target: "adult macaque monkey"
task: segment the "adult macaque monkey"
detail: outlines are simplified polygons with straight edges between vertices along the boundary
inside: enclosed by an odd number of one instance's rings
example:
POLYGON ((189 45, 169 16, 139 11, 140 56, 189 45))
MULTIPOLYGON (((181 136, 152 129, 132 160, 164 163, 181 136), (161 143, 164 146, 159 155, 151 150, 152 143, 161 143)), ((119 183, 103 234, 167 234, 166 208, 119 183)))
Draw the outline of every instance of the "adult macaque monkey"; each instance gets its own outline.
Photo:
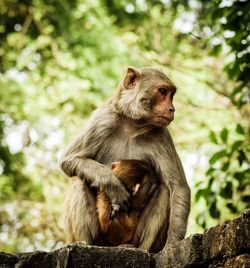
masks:
POLYGON ((139 159, 148 162, 155 170, 160 184, 142 213, 133 238, 133 243, 151 252, 158 252, 167 244, 183 239, 185 235, 187 220, 190 208, 190 190, 187 183, 182 166, 171 137, 166 127, 174 118, 175 109, 172 102, 176 89, 173 84, 162 71, 152 68, 128 68, 125 76, 119 86, 117 94, 106 104, 94 112, 89 121, 81 133, 73 142, 68 149, 61 163, 61 168, 69 177, 76 176, 81 179, 76 180, 71 189, 71 193, 66 200, 65 219, 67 236, 73 238, 73 241, 84 241, 88 244, 93 244, 98 234, 99 225, 95 205, 95 198, 91 190, 94 187, 105 192, 111 201, 113 207, 120 208, 126 207, 126 203, 129 195, 127 191, 108 166, 113 162, 123 159, 139 159))

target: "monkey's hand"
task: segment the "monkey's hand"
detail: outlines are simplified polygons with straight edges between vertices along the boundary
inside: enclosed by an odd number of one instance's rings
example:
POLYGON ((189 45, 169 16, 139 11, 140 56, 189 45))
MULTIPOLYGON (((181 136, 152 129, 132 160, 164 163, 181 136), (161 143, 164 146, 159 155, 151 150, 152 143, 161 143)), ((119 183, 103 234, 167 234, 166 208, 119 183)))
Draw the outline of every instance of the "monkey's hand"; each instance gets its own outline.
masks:
POLYGON ((111 217, 115 217, 113 216, 119 211, 123 211, 123 212, 127 211, 127 210, 130 203, 129 197, 130 199, 130 195, 128 192, 115 175, 112 175, 113 178, 110 179, 108 184, 104 185, 103 186, 103 190, 109 198, 109 199, 111 203, 112 210, 111 217))

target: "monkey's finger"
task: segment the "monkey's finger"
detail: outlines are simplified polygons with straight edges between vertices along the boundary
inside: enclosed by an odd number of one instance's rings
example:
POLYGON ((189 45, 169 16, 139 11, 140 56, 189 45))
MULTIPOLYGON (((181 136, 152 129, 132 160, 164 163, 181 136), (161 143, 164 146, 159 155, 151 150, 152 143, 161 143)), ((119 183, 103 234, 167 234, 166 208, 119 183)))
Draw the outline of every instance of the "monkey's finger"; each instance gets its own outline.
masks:
POLYGON ((113 219, 117 212, 116 210, 112 210, 110 217, 112 219, 113 219))
POLYGON ((112 210, 115 211, 119 211, 120 207, 118 204, 113 204, 115 203, 111 204, 112 210))
POLYGON ((116 204, 111 204, 112 209, 111 216, 110 214, 111 220, 113 218, 120 209, 120 206, 116 204))

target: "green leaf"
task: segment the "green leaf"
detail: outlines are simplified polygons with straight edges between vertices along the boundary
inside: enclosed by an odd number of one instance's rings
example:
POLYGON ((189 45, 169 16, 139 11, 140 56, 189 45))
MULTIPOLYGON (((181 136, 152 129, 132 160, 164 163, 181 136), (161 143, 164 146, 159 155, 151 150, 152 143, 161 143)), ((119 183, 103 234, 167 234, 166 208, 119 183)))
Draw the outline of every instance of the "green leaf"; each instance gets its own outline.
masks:
POLYGON ((228 139, 228 130, 229 129, 225 128, 221 131, 220 136, 221 138, 224 143, 226 143, 228 139))
POLYGON ((235 214, 236 213, 238 212, 237 207, 236 207, 231 203, 227 203, 226 206, 231 212, 235 214))
POLYGON ((243 141, 239 140, 237 141, 235 141, 232 146, 232 150, 231 148, 232 153, 238 149, 243 143, 243 141))
POLYGON ((214 181, 214 177, 212 177, 209 179, 208 188, 211 189, 211 187, 214 181))
POLYGON ((214 46, 211 54, 214 56, 218 56, 220 53, 222 49, 222 46, 223 45, 219 44, 214 46))
POLYGON ((213 142, 214 144, 218 144, 218 143, 215 132, 214 131, 210 131, 209 136, 209 137, 212 143, 213 142))
POLYGON ((209 162, 211 165, 218 161, 219 159, 227 155, 227 154, 226 150, 222 150, 216 153, 210 158, 209 162))
POLYGON ((232 182, 228 181, 225 186, 226 187, 224 187, 221 189, 220 194, 223 198, 228 199, 232 198, 233 191, 232 189, 233 187, 232 182))
POLYGON ((210 214, 212 218, 217 219, 221 218, 220 217, 220 212, 217 208, 217 205, 215 200, 210 206, 209 211, 210 214))
POLYGON ((206 175, 207 176, 209 176, 213 174, 216 169, 212 167, 211 167, 207 170, 206 175))
POLYGON ((250 195, 246 195, 242 197, 242 201, 246 203, 249 203, 250 206, 250 195))
POLYGON ((239 162, 239 163, 241 167, 243 163, 246 159, 247 161, 247 158, 243 150, 239 150, 238 157, 237 158, 239 162))
POLYGON ((243 135, 245 134, 245 132, 243 128, 240 124, 237 124, 236 128, 236 132, 243 135))
POLYGON ((195 185, 195 187, 199 188, 197 187, 203 183, 203 182, 204 181, 198 181, 195 185))
POLYGON ((196 192, 195 197, 195 202, 198 202, 203 195, 204 197, 204 192, 205 194, 204 190, 206 189, 200 189, 196 192))
POLYGON ((237 191, 242 192, 244 192, 247 186, 246 184, 242 183, 243 184, 239 184, 237 187, 237 191))
POLYGON ((197 224, 203 228, 206 228, 206 211, 205 211, 201 213, 196 217, 196 220, 197 224))
POLYGON ((225 162, 222 167, 221 170, 225 172, 226 171, 227 171, 230 165, 230 162, 225 162))
POLYGON ((245 176, 243 172, 236 172, 235 171, 234 176, 240 183, 244 180, 244 176, 245 176))

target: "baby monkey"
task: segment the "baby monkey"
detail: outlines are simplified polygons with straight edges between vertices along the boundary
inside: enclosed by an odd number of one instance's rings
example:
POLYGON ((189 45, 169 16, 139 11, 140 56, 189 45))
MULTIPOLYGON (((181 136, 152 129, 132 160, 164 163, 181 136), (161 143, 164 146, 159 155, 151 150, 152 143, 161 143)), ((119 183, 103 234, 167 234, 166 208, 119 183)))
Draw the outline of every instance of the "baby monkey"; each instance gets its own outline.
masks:
POLYGON ((100 226, 101 234, 106 241, 108 243, 113 246, 117 246, 123 244, 127 244, 131 243, 140 215, 152 196, 157 186, 156 182, 153 179, 152 172, 148 165, 145 161, 132 159, 112 163, 111 169, 120 181, 122 182, 126 189, 131 195, 130 204, 128 208, 128 212, 123 212, 117 211, 113 208, 107 195, 102 190, 97 193, 96 205, 100 226))

